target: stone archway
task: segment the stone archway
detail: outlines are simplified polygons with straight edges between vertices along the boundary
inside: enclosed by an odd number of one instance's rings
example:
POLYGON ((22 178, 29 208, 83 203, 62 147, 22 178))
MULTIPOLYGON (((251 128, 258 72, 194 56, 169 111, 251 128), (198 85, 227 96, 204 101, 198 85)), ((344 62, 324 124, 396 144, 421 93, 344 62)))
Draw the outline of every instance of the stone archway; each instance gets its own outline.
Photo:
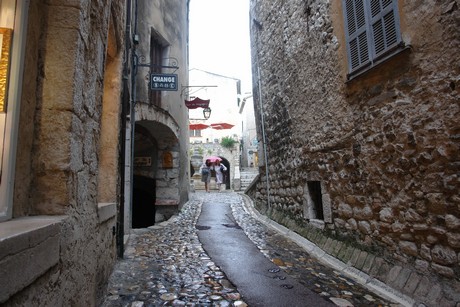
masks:
MULTIPOLYGON (((180 202, 180 182, 182 178, 180 176, 181 165, 180 160, 180 146, 177 138, 172 129, 168 126, 160 122, 151 120, 136 120, 134 146, 134 175, 142 176, 154 179, 155 193, 154 205, 155 207, 156 221, 167 219, 177 212, 180 202)), ((134 186, 133 191, 137 188, 134 186)), ((142 194, 143 192, 136 191, 142 194)))

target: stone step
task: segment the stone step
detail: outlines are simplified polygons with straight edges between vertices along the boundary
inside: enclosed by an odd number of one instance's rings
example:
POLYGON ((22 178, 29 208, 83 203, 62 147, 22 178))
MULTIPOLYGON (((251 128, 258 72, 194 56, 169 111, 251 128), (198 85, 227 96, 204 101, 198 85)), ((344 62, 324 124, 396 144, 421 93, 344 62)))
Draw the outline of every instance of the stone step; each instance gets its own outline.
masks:
POLYGON ((243 191, 253 182, 254 178, 256 178, 258 174, 258 170, 256 169, 244 169, 240 171, 240 180, 241 190, 243 190, 243 191))
MULTIPOLYGON (((245 171, 240 171, 240 190, 244 190, 253 182, 254 178, 258 175, 258 171, 256 170, 247 170, 245 171)), ((194 180, 190 183, 192 183, 194 190, 204 190, 204 184, 201 180, 201 176, 199 174, 195 174, 192 179, 194 180)), ((215 190, 217 186, 215 180, 215 178, 212 178, 209 186, 211 190, 215 190)))
POLYGON ((250 174, 246 175, 244 174, 240 174, 240 178, 253 178, 257 176, 257 174, 250 174))

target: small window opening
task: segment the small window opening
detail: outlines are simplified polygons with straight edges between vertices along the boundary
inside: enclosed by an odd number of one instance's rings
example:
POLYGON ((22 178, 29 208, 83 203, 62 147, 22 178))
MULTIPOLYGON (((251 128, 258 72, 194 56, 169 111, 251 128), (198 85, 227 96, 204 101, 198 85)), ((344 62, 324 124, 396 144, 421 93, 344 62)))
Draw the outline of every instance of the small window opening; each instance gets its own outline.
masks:
POLYGON ((310 210, 311 214, 310 218, 315 219, 324 220, 323 208, 322 195, 321 186, 321 182, 319 181, 309 181, 307 183, 309 195, 311 202, 310 210))

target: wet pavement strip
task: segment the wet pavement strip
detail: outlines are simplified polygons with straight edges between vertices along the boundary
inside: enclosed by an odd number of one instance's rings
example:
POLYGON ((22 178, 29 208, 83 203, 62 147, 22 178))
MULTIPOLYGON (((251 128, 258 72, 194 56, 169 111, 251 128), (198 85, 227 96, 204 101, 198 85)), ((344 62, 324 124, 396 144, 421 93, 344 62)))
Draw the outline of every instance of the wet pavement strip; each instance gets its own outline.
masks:
POLYGON ((226 202, 231 205, 234 217, 238 225, 229 222, 228 227, 241 227, 262 253, 276 265, 271 273, 277 274, 278 267, 301 284, 339 306, 398 306, 380 298, 375 294, 339 273, 311 258, 306 251, 296 244, 263 224, 251 216, 243 209, 241 196, 233 192, 217 193, 196 192, 191 194, 191 198, 178 215, 163 223, 144 229, 135 229, 129 240, 125 253, 125 257, 117 262, 110 278, 106 297, 102 306, 127 306, 132 307, 155 306, 246 306, 244 299, 223 271, 213 261, 204 250, 198 238, 198 230, 195 226, 201 211, 201 204, 208 198, 218 198, 220 202, 226 202))
POLYGON ((234 201, 232 204, 232 210, 235 217, 236 221, 250 239, 254 242, 261 252, 288 275, 294 278, 309 289, 330 300, 339 306, 401 306, 400 304, 386 300, 339 272, 323 264, 317 259, 311 256, 302 247, 278 232, 268 227, 246 212, 242 205, 242 201, 234 201))
POLYGON ((225 273, 229 280, 235 284, 243 299, 251 307, 279 306, 335 306, 330 302, 303 286, 299 282, 283 272, 272 262, 260 252, 256 245, 252 242, 235 222, 232 214, 231 205, 236 197, 220 197, 211 199, 206 198, 202 205, 202 209, 197 226, 210 226, 210 228, 198 232, 198 236, 205 250, 213 260, 225 273))

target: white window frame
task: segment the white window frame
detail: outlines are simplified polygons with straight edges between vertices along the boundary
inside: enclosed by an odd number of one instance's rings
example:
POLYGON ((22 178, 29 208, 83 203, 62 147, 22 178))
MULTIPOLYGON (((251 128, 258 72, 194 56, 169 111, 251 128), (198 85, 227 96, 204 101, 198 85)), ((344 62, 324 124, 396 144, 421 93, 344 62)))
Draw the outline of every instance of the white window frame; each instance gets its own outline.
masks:
POLYGON ((202 137, 202 135, 201 130, 196 130, 192 129, 191 131, 190 129, 190 137, 202 137))
POLYGON ((404 46, 401 35, 398 5, 398 0, 342 0, 343 13, 344 17, 346 40, 348 63, 348 79, 350 79, 387 59, 402 50, 404 46))

